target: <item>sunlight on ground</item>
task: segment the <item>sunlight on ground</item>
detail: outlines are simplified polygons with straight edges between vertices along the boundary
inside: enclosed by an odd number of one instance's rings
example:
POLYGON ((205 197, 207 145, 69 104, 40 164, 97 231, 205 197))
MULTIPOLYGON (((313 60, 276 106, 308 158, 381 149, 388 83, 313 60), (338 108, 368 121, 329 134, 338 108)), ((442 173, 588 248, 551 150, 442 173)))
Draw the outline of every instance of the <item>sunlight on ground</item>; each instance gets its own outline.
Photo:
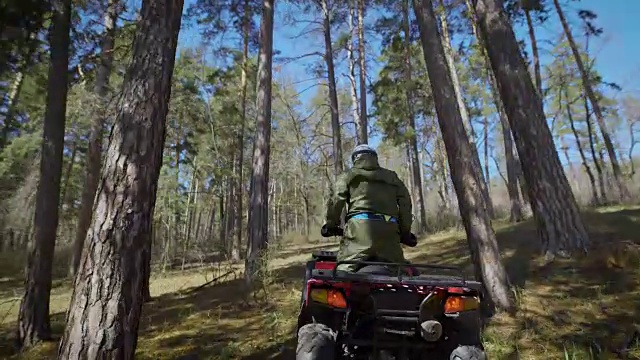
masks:
MULTIPOLYGON (((498 222, 494 223, 507 269, 514 287, 519 309, 516 318, 499 314, 490 319, 484 334, 485 345, 491 359, 601 359, 618 358, 613 352, 626 347, 640 317, 640 208, 616 207, 590 212, 585 215, 594 244, 588 256, 578 256, 570 260, 559 260, 546 268, 539 259, 535 229, 530 221, 514 225, 498 222)), ((138 350, 139 359, 291 359, 294 342, 295 324, 304 264, 311 251, 326 247, 335 249, 335 243, 320 243, 302 245, 288 245, 272 256, 268 285, 254 297, 245 300, 240 266, 221 265, 211 268, 172 272, 154 275, 151 282, 152 301, 144 307, 138 350), (227 273, 221 281, 194 291, 198 286, 227 273)), ((467 245, 463 232, 449 231, 422 240, 416 248, 407 250, 407 258, 414 262, 425 262, 460 265, 471 274, 467 253, 467 245)), ((0 321, 0 357, 12 355, 11 342, 22 284, 1 271, 0 321)), ((70 298, 70 284, 59 281, 52 291, 51 307, 53 327, 57 334, 62 332, 65 310, 70 298)), ((29 352, 24 358, 46 358, 55 355, 56 343, 49 343, 29 352)), ((635 345, 627 356, 640 360, 640 349, 635 345)))

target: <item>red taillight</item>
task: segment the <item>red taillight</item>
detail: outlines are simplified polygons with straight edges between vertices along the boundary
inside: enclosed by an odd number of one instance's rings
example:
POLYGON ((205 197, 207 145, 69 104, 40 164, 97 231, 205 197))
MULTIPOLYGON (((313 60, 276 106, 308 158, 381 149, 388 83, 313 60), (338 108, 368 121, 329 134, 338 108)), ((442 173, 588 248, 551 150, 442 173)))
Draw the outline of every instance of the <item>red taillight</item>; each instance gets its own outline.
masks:
POLYGON ((332 270, 336 267, 336 263, 334 262, 316 262, 314 266, 314 269, 323 270, 332 270))
POLYGON ((450 287, 447 289, 448 293, 457 294, 464 294, 465 292, 463 288, 459 287, 450 287))

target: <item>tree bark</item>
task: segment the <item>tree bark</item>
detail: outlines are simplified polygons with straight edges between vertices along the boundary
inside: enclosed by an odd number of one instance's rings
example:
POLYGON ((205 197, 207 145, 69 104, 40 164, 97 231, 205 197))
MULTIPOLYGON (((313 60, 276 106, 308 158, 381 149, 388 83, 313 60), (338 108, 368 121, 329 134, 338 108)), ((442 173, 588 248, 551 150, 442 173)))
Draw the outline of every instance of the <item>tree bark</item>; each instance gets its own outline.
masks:
POLYGON ((479 0, 474 4, 479 27, 498 86, 520 158, 529 193, 529 197, 543 249, 550 259, 562 250, 586 249, 590 242, 574 196, 561 164, 542 108, 539 104, 539 97, 528 73, 525 62, 521 55, 515 35, 499 0, 479 0))
POLYGON ((52 2, 52 15, 49 35, 50 43, 50 60, 48 72, 47 94, 40 164, 40 180, 37 187, 33 245, 28 260, 26 272, 25 291, 20 306, 18 318, 17 340, 20 347, 27 348, 42 340, 50 339, 49 301, 52 282, 52 264, 59 218, 60 187, 63 161, 63 154, 68 85, 68 74, 71 16, 71 0, 57 0, 52 2))
POLYGON ((477 147, 475 140, 475 134, 466 105, 464 101, 462 89, 458 78, 453 51, 451 47, 451 41, 448 28, 448 24, 446 14, 446 9, 444 5, 444 1, 440 0, 440 5, 442 9, 442 14, 440 18, 442 33, 442 42, 450 74, 453 84, 456 98, 467 137, 471 145, 472 155, 472 164, 474 169, 474 173, 478 178, 479 185, 490 217, 494 218, 495 214, 487 183, 487 179, 484 177, 477 147))
POLYGON ((482 280, 494 305, 501 309, 513 312, 515 307, 510 290, 509 280, 501 259, 495 234, 493 230, 485 201, 479 184, 480 180, 474 172, 472 157, 473 153, 468 139, 455 95, 454 85, 447 67, 446 57, 433 10, 431 0, 413 0, 414 7, 419 26, 424 58, 434 98, 436 111, 451 171, 451 176, 458 199, 459 209, 465 228, 471 254, 476 270, 476 276, 482 280))
POLYGON ((157 183, 162 163, 166 124, 175 56, 183 6, 183 0, 143 0, 133 45, 132 60, 127 70, 114 126, 112 130, 96 197, 95 213, 87 234, 86 245, 75 280, 74 289, 67 317, 67 323, 58 353, 58 359, 133 359, 137 344, 138 327, 148 279, 152 220, 157 190, 157 183))
POLYGON ((273 25, 275 0, 263 0, 262 15, 260 30, 260 47, 258 69, 258 82, 256 106, 258 110, 254 148, 250 196, 248 227, 248 241, 247 256, 245 262, 245 279, 248 289, 251 289, 259 268, 259 262, 263 250, 268 246, 268 232, 269 210, 268 204, 269 188, 269 165, 271 126, 272 60, 273 48, 273 25))
POLYGON ((608 154, 610 159, 614 177, 617 186, 620 193, 620 200, 625 201, 630 199, 630 193, 624 181, 614 146, 601 109, 595 93, 592 87, 590 76, 585 67, 581 56, 573 37, 567 21, 562 10, 558 0, 553 0, 555 8, 557 12, 574 57, 576 64, 581 75, 582 82, 586 96, 588 97, 591 103, 594 114, 599 125, 608 154))
MULTIPOLYGON (((420 173, 420 166, 417 142, 417 132, 414 108, 414 94, 413 85, 410 89, 406 89, 406 96, 409 119, 410 135, 408 139, 410 150, 413 155, 411 158, 411 170, 414 187, 413 192, 415 196, 417 204, 414 208, 418 210, 419 214, 418 232, 422 233, 426 231, 426 214, 421 174, 420 173)), ((405 80, 408 84, 412 84, 412 75, 411 52, 412 44, 411 39, 409 15, 410 7, 409 0, 403 0, 402 4, 403 8, 403 29, 405 40, 405 52, 404 56, 405 66, 405 80)))
POLYGON ((358 23, 357 30, 358 34, 359 58, 360 108, 359 131, 357 135, 357 140, 359 144, 368 144, 368 121, 367 104, 366 73, 366 46, 364 32, 364 14, 365 10, 364 3, 365 0, 355 0, 357 3, 357 11, 358 23))
POLYGON ((109 0, 104 18, 104 24, 105 28, 102 40, 100 62, 97 72, 94 92, 99 104, 98 114, 93 119, 89 135, 89 141, 87 152, 86 172, 78 217, 78 225, 74 242, 72 266, 70 270, 70 275, 74 275, 78 268, 87 232, 91 222, 95 195, 98 185, 102 160, 102 151, 104 127, 107 115, 107 101, 106 97, 108 92, 109 78, 111 74, 113 59, 113 54, 116 32, 116 23, 120 6, 118 0, 109 0))
POLYGON ((320 0, 321 9, 323 16, 323 30, 325 46, 325 54, 324 56, 327 68, 329 95, 329 103, 331 115, 331 121, 333 145, 334 163, 334 171, 335 177, 343 171, 343 159, 341 141, 341 133, 338 106, 338 102, 336 84, 331 33, 331 25, 330 18, 331 14, 327 6, 327 0, 320 0))

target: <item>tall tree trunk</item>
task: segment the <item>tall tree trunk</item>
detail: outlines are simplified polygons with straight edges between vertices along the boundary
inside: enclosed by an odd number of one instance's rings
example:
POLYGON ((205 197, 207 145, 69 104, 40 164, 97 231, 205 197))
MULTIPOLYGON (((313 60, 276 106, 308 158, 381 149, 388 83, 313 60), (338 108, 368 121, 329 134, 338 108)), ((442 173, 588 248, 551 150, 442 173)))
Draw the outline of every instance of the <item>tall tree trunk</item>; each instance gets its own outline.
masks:
POLYGON ((74 289, 67 317, 67 323, 58 353, 58 359, 133 359, 137 344, 138 330, 149 267, 152 219, 165 139, 166 122, 177 43, 183 8, 183 0, 143 0, 133 44, 132 60, 125 75, 120 104, 112 130, 96 197, 95 214, 89 228, 86 245, 75 280, 74 289))
POLYGON ((334 165, 334 173, 336 176, 343 171, 343 161, 341 141, 340 120, 339 121, 338 103, 335 74, 331 33, 331 27, 330 18, 331 14, 327 6, 327 0, 320 0, 321 8, 323 15, 323 28, 325 47, 325 54, 324 56, 327 68, 328 77, 329 101, 331 116, 331 122, 333 143, 334 165))
POLYGON ((240 131, 238 135, 237 164, 237 181, 235 214, 236 226, 236 243, 232 251, 232 260, 239 261, 242 257, 242 250, 243 200, 244 176, 244 146, 245 130, 247 114, 247 75, 249 50, 248 52, 251 13, 249 0, 244 0, 243 21, 243 54, 242 61, 241 84, 242 89, 241 102, 242 115, 240 131))
POLYGON ((358 99, 356 86, 356 75, 355 73, 356 63, 353 46, 353 40, 355 29, 354 24, 355 2, 356 0, 351 0, 349 4, 348 21, 349 37, 346 46, 348 62, 348 71, 347 75, 350 85, 350 93, 352 105, 352 115, 355 125, 357 138, 360 138, 361 131, 360 128, 360 120, 358 99))
MULTIPOLYGON (((568 101, 565 107, 566 107, 567 118, 569 122, 576 144, 579 154, 581 158, 584 169, 588 176, 590 182, 592 193, 592 204, 597 206, 601 203, 599 198, 595 180, 593 173, 587 161, 587 159, 583 150, 579 135, 575 126, 573 115, 571 108, 571 104, 568 101)), ((569 101, 568 89, 565 86, 564 91, 564 96, 566 100, 569 101)))
POLYGON ((48 74, 46 106, 40 164, 40 180, 37 186, 33 246, 28 259, 26 272, 25 291, 20 305, 17 336, 18 344, 23 348, 29 347, 41 340, 50 339, 49 301, 52 282, 52 264, 59 218, 60 185, 62 169, 68 85, 68 71, 70 38, 71 0, 54 0, 52 4, 52 16, 49 36, 50 42, 50 60, 48 74))
POLYGON ((532 51, 533 57, 533 61, 535 81, 536 89, 541 100, 541 106, 542 104, 543 95, 542 84, 541 71, 537 41, 535 33, 535 30, 531 16, 531 10, 525 9, 524 11, 526 19, 532 51))
MULTIPOLYGON (((478 32, 475 16, 471 16, 472 31, 478 42, 479 46, 479 50, 484 60, 487 73, 487 78, 496 109, 501 123, 507 171, 507 189, 511 204, 510 213, 510 221, 514 222, 518 222, 524 219, 523 204, 518 191, 518 185, 520 185, 522 196, 526 201, 526 187, 522 178, 520 164, 517 154, 513 146, 513 142, 510 129, 503 104, 497 86, 495 76, 492 71, 490 61, 486 52, 486 47, 482 38, 478 32)), ((470 0, 465 0, 469 14, 473 14, 474 10, 470 0)))
POLYGON ((442 15, 440 16, 442 43, 444 49, 448 67, 453 84, 456 98, 468 141, 471 145, 472 156, 471 160, 474 171, 474 175, 477 176, 482 195, 490 217, 494 218, 495 215, 492 202, 486 180, 483 174, 477 146, 475 142, 475 134, 463 96, 462 88, 459 81, 455 63, 453 50, 451 47, 451 41, 448 28, 447 15, 443 0, 440 0, 440 6, 442 10, 442 15))
POLYGON ((245 281, 250 290, 257 274, 260 258, 268 243, 268 232, 269 210, 268 204, 270 139, 271 133, 271 104, 272 70, 273 38, 273 25, 275 0, 263 0, 262 15, 260 30, 260 47, 258 69, 258 82, 256 106, 258 110, 254 148, 250 196, 248 227, 248 243, 247 256, 245 262, 245 281))
MULTIPOLYGON (((420 173, 420 165, 417 142, 417 132, 414 108, 414 93, 412 89, 407 89, 406 94, 407 106, 409 118, 410 136, 408 140, 410 149, 413 155, 411 158, 411 172, 414 185, 413 191, 417 204, 414 208, 418 210, 419 221, 418 230, 421 234, 426 231, 426 214, 421 174, 420 173)), ((404 56, 405 68, 405 80, 408 84, 412 83, 411 45, 410 24, 409 17, 410 5, 409 0, 403 0, 402 4, 403 8, 403 29, 405 40, 405 52, 404 56)))
POLYGON ((355 0, 357 3, 357 12, 358 24, 357 29, 358 35, 359 57, 359 71, 360 99, 360 108, 359 131, 357 135, 358 144, 367 144, 369 140, 368 137, 368 118, 367 107, 366 70, 366 46, 364 32, 364 13, 365 11, 364 0, 355 0))
POLYGON ((557 12, 574 57, 577 66, 580 73, 584 90, 591 103, 593 111, 600 128, 603 138, 611 163, 614 179, 620 193, 620 199, 623 201, 630 200, 630 195, 629 191, 623 180, 622 174, 615 149, 601 109, 595 93, 592 87, 590 75, 585 67, 580 53, 578 49, 558 0, 553 0, 555 8, 557 12))
POLYGON ((87 151, 86 171, 78 216, 78 225, 74 241, 72 266, 70 270, 71 276, 77 271, 87 232, 91 222, 95 195, 98 185, 102 161, 101 157, 102 151, 104 127, 107 115, 106 107, 109 79, 112 70, 113 54, 116 32, 116 23, 119 11, 119 0, 109 0, 104 19, 105 30, 102 39, 100 61, 97 72, 94 92, 97 98, 99 105, 98 113, 93 119, 89 135, 89 141, 87 151))
POLYGON ((480 189, 480 179, 474 172, 472 159, 473 153, 468 139, 455 95, 455 91, 450 71, 447 71, 447 62, 431 0, 413 0, 414 7, 419 26, 424 58, 434 97, 435 106, 451 172, 451 176, 458 199, 459 209, 465 228, 471 254, 476 270, 476 276, 482 280, 492 301, 498 308, 512 312, 516 309, 511 295, 508 277, 501 259, 495 234, 492 228, 487 205, 480 189))
POLYGON ((529 193, 529 197, 543 247, 550 259, 562 250, 586 249, 589 239, 574 196, 556 151, 551 132, 546 122, 543 110, 539 103, 539 98, 527 70, 525 62, 521 55, 515 35, 499 0, 478 0, 475 6, 477 14, 480 33, 487 48, 488 54, 518 151, 529 193), (489 43, 485 39, 493 39, 489 43))

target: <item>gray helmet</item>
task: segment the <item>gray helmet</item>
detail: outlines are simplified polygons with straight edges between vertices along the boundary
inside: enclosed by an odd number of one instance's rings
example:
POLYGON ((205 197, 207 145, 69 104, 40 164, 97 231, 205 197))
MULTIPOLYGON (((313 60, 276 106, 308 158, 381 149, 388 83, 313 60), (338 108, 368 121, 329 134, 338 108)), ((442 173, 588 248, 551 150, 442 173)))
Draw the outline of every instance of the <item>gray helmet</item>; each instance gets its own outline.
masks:
POLYGON ((377 157, 377 153, 375 149, 366 144, 361 144, 356 146, 353 150, 351 154, 351 159, 354 163, 358 155, 363 154, 371 154, 377 157))

